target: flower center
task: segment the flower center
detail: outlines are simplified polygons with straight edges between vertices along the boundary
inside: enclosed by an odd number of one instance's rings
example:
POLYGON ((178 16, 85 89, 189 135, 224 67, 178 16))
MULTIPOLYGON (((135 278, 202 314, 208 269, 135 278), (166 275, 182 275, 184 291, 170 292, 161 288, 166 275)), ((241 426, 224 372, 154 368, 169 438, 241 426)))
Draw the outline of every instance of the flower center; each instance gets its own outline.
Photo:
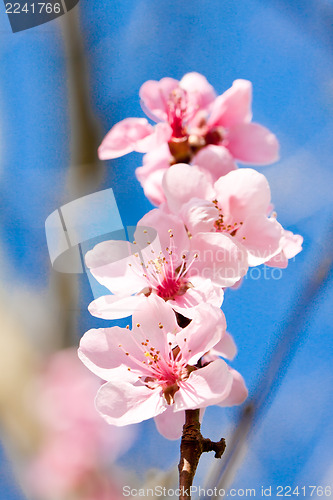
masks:
POLYGON ((178 293, 181 287, 186 287, 186 283, 182 283, 182 280, 177 280, 175 276, 169 275, 164 278, 160 285, 157 286, 156 291, 157 295, 166 300, 174 298, 178 293))
POLYGON ((187 108, 187 97, 186 92, 180 89, 175 89, 170 95, 167 104, 168 121, 172 129, 174 138, 181 138, 187 135, 185 127, 185 123, 187 108))
MULTIPOLYGON (((198 256, 196 253, 191 262, 187 262, 186 255, 182 255, 182 260, 181 264, 177 266, 175 256, 175 247, 173 243, 173 234, 171 228, 169 231, 170 242, 170 246, 166 248, 164 254, 161 250, 157 257, 146 262, 141 262, 140 265, 143 271, 142 276, 146 279, 148 290, 144 289, 146 294, 155 293, 166 301, 182 295, 192 286, 186 276, 187 273, 198 256)), ((140 254, 134 254, 138 259, 140 254)), ((152 253, 155 253, 154 249, 150 249, 152 253)))
POLYGON ((227 223, 230 221, 225 221, 225 217, 223 214, 222 210, 219 206, 217 200, 213 200, 213 203, 215 207, 218 211, 218 217, 215 221, 214 226, 216 232, 222 232, 227 233, 231 236, 236 236, 237 232, 243 224, 243 222, 237 222, 227 223))
MULTIPOLYGON (((147 387, 152 390, 160 389, 168 405, 174 404, 174 395, 179 389, 182 383, 189 377, 191 372, 197 369, 195 366, 187 365, 183 357, 181 349, 177 346, 173 346, 172 342, 166 340, 165 347, 162 352, 152 345, 150 340, 146 336, 140 324, 136 323, 136 329, 129 333, 134 341, 139 350, 135 356, 125 350, 124 346, 120 343, 118 346, 132 362, 132 368, 128 367, 128 370, 136 372, 140 381, 147 387)), ((162 330, 161 334, 167 339, 168 332, 164 331, 164 327, 160 321, 158 326, 162 330)), ((129 331, 129 325, 125 328, 129 331)), ((192 351, 188 350, 188 353, 192 351)))
POLYGON ((221 143, 223 139, 223 135, 222 130, 218 129, 212 129, 207 132, 205 136, 205 145, 217 145, 221 143))

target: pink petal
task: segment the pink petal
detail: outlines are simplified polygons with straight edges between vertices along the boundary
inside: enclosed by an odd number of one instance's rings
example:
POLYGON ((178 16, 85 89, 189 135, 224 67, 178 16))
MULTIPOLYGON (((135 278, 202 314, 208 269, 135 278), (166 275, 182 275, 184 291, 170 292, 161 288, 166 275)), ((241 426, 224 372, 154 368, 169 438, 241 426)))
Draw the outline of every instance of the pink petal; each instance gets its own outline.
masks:
POLYGON ((302 251, 303 238, 301 235, 295 234, 294 234, 290 231, 284 230, 281 244, 282 244, 283 251, 288 260, 292 258, 302 251))
POLYGON ((186 73, 179 82, 179 86, 187 92, 192 105, 196 107, 198 110, 207 108, 214 100, 216 98, 216 94, 214 89, 208 82, 206 78, 202 75, 198 73, 194 72, 186 73))
POLYGON ((232 222, 244 222, 247 217, 252 214, 266 214, 268 206, 270 205, 271 195, 269 184, 265 176, 250 168, 245 168, 233 171, 220 178, 214 185, 216 192, 216 197, 222 210, 224 216, 231 216, 232 222))
POLYGON ((238 160, 246 163, 250 163, 258 165, 264 165, 272 163, 279 159, 279 144, 275 135, 266 128, 256 123, 245 123, 233 126, 229 131, 228 136, 228 142, 227 146, 232 155, 238 160))
POLYGON ((152 173, 161 169, 168 169, 170 165, 170 160, 171 156, 169 148, 167 144, 164 144, 158 148, 152 150, 143 156, 143 166, 137 169, 137 175, 138 179, 142 185, 149 177, 152 173))
POLYGON ((221 339, 213 348, 210 352, 214 355, 222 356, 223 357, 229 360, 233 360, 237 353, 237 347, 232 336, 227 332, 225 332, 225 333, 221 339))
POLYGON ((224 361, 219 358, 208 365, 195 371, 191 372, 190 377, 186 380, 180 383, 180 390, 175 393, 175 411, 198 408, 216 404, 226 399, 230 392, 233 381, 233 377, 224 361))
POLYGON ((181 438, 183 426, 185 422, 185 411, 174 412, 173 407, 168 406, 167 410, 155 417, 154 419, 157 429, 166 439, 174 440, 181 438))
POLYGON ((146 285, 146 280, 142 275, 143 273, 140 264, 140 259, 134 255, 137 250, 135 246, 125 241, 119 241, 111 240, 100 243, 87 253, 85 257, 86 264, 97 281, 108 288, 112 293, 130 296, 134 293, 140 292, 146 285))
POLYGON ((175 335, 180 329, 177 323, 175 314, 169 303, 166 302, 161 298, 154 294, 151 294, 150 296, 141 301, 139 306, 133 314, 133 328, 136 332, 137 338, 139 335, 138 331, 142 332, 145 339, 149 339, 149 347, 153 347, 157 350, 164 352, 166 347, 167 337, 165 336, 169 333, 175 335), (139 324, 140 328, 135 327, 139 324))
MULTIPOLYGON (((154 209, 146 214, 138 223, 138 226, 150 227, 156 229, 160 243, 160 247, 167 257, 166 248, 172 249, 173 246, 173 258, 175 262, 180 262, 182 258, 183 253, 189 249, 189 239, 182 220, 173 214, 168 214, 159 209, 154 209), (172 233, 173 237, 169 237, 172 233)), ((149 256, 151 260, 153 254, 149 256)))
POLYGON ((133 369, 135 374, 139 373, 150 374, 144 365, 138 366, 134 359, 138 359, 141 361, 144 357, 143 351, 137 344, 132 334, 129 330, 116 327, 108 328, 92 329, 85 333, 81 339, 78 354, 80 359, 87 367, 91 371, 104 380, 116 380, 120 377, 119 372, 122 378, 133 378, 138 379, 127 368, 133 369), (125 352, 130 352, 132 356, 127 356, 125 352))
POLYGON ((210 145, 203 148, 197 153, 193 159, 193 163, 201 169, 199 170, 203 170, 211 175, 211 181, 214 182, 220 177, 227 174, 229 172, 237 169, 237 165, 234 161, 233 157, 230 153, 227 148, 223 146, 210 145))
POLYGON ((176 341, 182 352, 182 359, 187 361, 187 364, 193 365, 197 363, 200 358, 208 351, 214 347, 221 339, 226 329, 226 321, 223 313, 220 309, 208 304, 202 304, 195 308, 191 323, 185 328, 180 331, 176 336, 176 341))
POLYGON ((97 410, 109 424, 120 426, 128 425, 140 422, 156 416, 165 411, 165 405, 162 398, 160 389, 153 390, 141 385, 136 386, 126 381, 119 380, 118 382, 104 384, 98 391, 95 402, 97 410))
POLYGON ((167 111, 168 109, 167 104, 173 90, 177 89, 180 83, 176 80, 171 78, 164 78, 159 81, 149 80, 142 85, 139 92, 140 97, 143 102, 144 112, 147 107, 148 116, 156 121, 160 120, 167 121, 168 115, 167 111))
POLYGON ((270 259, 279 252, 281 237, 283 233, 283 227, 277 222, 275 218, 268 218, 262 214, 256 214, 245 219, 244 223, 237 232, 236 237, 240 243, 244 245, 248 252, 248 260, 249 266, 256 266, 264 263, 270 259))
POLYGON ((288 260, 283 251, 283 250, 280 252, 265 263, 265 265, 269 266, 270 267, 274 267, 284 269, 288 266, 288 260))
POLYGON ((139 140, 136 141, 133 147, 134 151, 144 153, 158 148, 165 143, 168 142, 172 135, 172 130, 168 123, 158 123, 154 128, 151 134, 148 135, 139 140))
POLYGON ((213 283, 222 287, 226 287, 231 286, 246 274, 248 268, 247 253, 243 246, 227 235, 220 233, 198 233, 191 238, 191 248, 193 253, 197 253, 198 257, 188 273, 189 277, 198 275, 204 278, 211 279, 213 283))
POLYGON ((106 295, 98 298, 89 304, 88 309, 91 314, 96 317, 109 320, 123 318, 127 317, 132 315, 134 310, 138 307, 144 296, 143 295, 139 295, 122 297, 118 295, 106 295))
POLYGON ((143 158, 143 166, 136 169, 135 173, 144 190, 146 196, 152 203, 158 206, 166 200, 162 187, 162 179, 165 172, 170 166, 170 160, 171 156, 169 148, 167 144, 164 144, 156 149, 154 149, 148 153, 143 158))
MULTIPOLYGON (((175 412, 173 407, 168 406, 165 412, 155 417, 154 420, 158 431, 166 438, 170 440, 174 440, 179 439, 182 435, 183 426, 185 422, 185 411, 179 411, 175 412)), ((201 423, 205 412, 205 408, 200 408, 199 419, 200 423, 201 423)))
POLYGON ((152 172, 144 179, 146 175, 144 171, 143 172, 144 167, 140 167, 135 170, 136 175, 142 186, 144 190, 145 195, 153 205, 158 206, 167 201, 162 187, 162 182, 165 171, 164 169, 157 170, 152 172))
POLYGON ((224 407, 229 406, 233 406, 242 404, 248 396, 248 392, 243 378, 236 370, 229 368, 229 370, 233 378, 232 385, 229 395, 221 402, 218 405, 224 407))
POLYGON ((103 140, 98 150, 98 155, 101 160, 113 159, 124 155, 135 150, 136 144, 148 136, 154 133, 154 129, 145 118, 128 118, 116 124, 108 133, 103 140))
POLYGON ((187 228, 192 235, 198 232, 209 232, 214 230, 215 222, 218 216, 217 210, 215 205, 210 201, 203 200, 201 199, 193 198, 184 204, 180 210, 180 214, 187 228))
POLYGON ((202 278, 199 276, 191 276, 191 283, 194 288, 190 290, 195 290, 202 295, 202 301, 210 304, 214 306, 219 308, 222 306, 224 295, 223 289, 218 286, 214 285, 211 280, 202 278))
POLYGON ((192 318, 195 314, 195 307, 204 302, 219 308, 221 307, 223 300, 223 289, 215 285, 208 279, 203 279, 198 276, 191 276, 191 283, 193 288, 190 287, 184 295, 176 296, 174 300, 170 300, 169 302, 173 309, 188 318, 192 318))
POLYGON ((303 237, 300 235, 296 235, 289 231, 283 229, 283 235, 280 242, 280 246, 282 249, 280 252, 268 261, 264 263, 270 267, 285 268, 288 266, 288 259, 290 259, 297 255, 302 249, 303 237))
POLYGON ((251 107, 252 97, 252 83, 246 80, 239 79, 234 81, 232 87, 230 88, 220 96, 216 98, 212 108, 210 117, 208 121, 208 126, 212 128, 218 126, 226 127, 228 128, 237 124, 251 121, 252 115, 251 107))
POLYGON ((203 198, 210 197, 214 195, 213 189, 210 180, 204 173, 194 166, 192 166, 185 164, 177 164, 170 167, 165 173, 162 183, 169 209, 175 213, 179 211, 184 204, 193 198, 203 198))

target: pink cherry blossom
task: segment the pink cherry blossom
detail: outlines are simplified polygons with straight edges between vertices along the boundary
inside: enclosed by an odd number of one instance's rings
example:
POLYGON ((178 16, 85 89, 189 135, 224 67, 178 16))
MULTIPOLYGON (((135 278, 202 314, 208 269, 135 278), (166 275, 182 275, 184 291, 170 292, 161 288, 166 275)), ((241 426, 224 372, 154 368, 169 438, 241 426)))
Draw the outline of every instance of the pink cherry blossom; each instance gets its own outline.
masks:
POLYGON ((185 76, 181 82, 170 78, 163 78, 160 82, 148 81, 141 86, 140 93, 142 104, 148 117, 159 123, 153 128, 146 119, 128 118, 115 125, 106 136, 99 149, 99 159, 109 159, 119 157, 132 151, 147 152, 174 138, 183 138, 183 127, 187 121, 192 119, 199 109, 205 109, 215 97, 214 91, 202 75, 194 73, 185 76))
POLYGON ((139 223, 135 234, 136 244, 116 241, 107 241, 99 244, 92 250, 86 254, 86 263, 92 274, 99 282, 110 290, 113 295, 103 296, 93 301, 88 308, 91 314, 106 319, 112 319, 129 316, 146 295, 155 294, 167 301, 174 309, 188 317, 191 317, 191 309, 203 301, 220 307, 223 299, 222 287, 230 286, 244 276, 248 268, 246 253, 240 245, 223 234, 207 235, 198 234, 190 240, 182 221, 177 216, 155 209, 144 216, 139 223), (120 256, 112 262, 111 256, 116 254, 120 256), (151 237, 148 233, 155 229, 155 236, 151 237))
POLYGON ((169 168, 163 179, 163 186, 168 208, 182 217, 187 228, 195 239, 197 234, 206 232, 223 234, 236 241, 246 249, 250 266, 255 266, 268 261, 281 251, 281 238, 283 234, 283 229, 274 217, 266 217, 271 205, 271 195, 269 185, 265 177, 261 174, 252 169, 241 169, 230 172, 219 179, 212 185, 199 169, 185 164, 179 164, 169 168))
POLYGON ((119 426, 135 423, 160 415, 169 408, 175 413, 188 409, 203 408, 210 405, 222 403, 229 396, 233 383, 233 376, 223 359, 218 359, 201 368, 195 366, 201 357, 219 342, 224 332, 220 321, 222 312, 218 308, 202 303, 200 310, 200 320, 192 321, 187 327, 180 329, 176 325, 174 313, 163 300, 155 295, 151 295, 133 314, 133 331, 116 327, 88 331, 80 341, 79 356, 89 369, 108 382, 99 389, 95 402, 97 409, 107 422, 119 426))
MULTIPOLYGON (((179 412, 173 412, 172 408, 167 408, 167 410, 154 418, 157 429, 162 435, 168 439, 174 440, 181 438, 183 426, 185 422, 185 411, 179 412)), ((226 323, 224 323, 223 334, 219 342, 207 352, 204 355, 201 359, 201 364, 204 365, 214 361, 221 357, 231 360, 234 358, 237 352, 237 348, 233 338, 229 333, 225 331, 226 323)), ((234 369, 228 367, 229 371, 233 379, 229 396, 224 399, 218 406, 233 406, 242 404, 248 396, 248 392, 243 377, 234 369)), ((202 419, 205 408, 201 408, 200 413, 200 422, 202 419)))
POLYGON ((193 72, 185 75, 180 81, 170 78, 163 78, 159 81, 150 80, 144 83, 139 91, 143 109, 149 118, 158 123, 154 127, 148 123, 146 119, 128 118, 115 125, 106 136, 99 149, 100 159, 109 159, 119 157, 132 151, 149 152, 143 161, 143 166, 137 169, 136 174, 144 189, 146 196, 157 206, 164 201, 160 185, 165 170, 175 163, 194 163, 208 173, 213 183, 221 176, 237 168, 236 161, 261 165, 272 163, 278 159, 278 142, 274 134, 264 127, 256 123, 251 123, 252 83, 246 80, 235 80, 231 88, 218 97, 213 88, 202 75, 193 72), (150 154, 157 148, 156 154, 150 154))

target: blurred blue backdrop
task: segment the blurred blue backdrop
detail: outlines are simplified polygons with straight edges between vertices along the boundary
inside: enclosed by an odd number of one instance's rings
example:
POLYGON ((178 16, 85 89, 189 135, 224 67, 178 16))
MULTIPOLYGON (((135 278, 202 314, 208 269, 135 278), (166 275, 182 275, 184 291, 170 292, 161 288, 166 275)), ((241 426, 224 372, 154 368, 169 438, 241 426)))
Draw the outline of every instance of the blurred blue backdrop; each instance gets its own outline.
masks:
MULTIPOLYGON (((95 2, 81 0, 77 8, 88 66, 90 105, 105 134, 118 120, 132 116, 143 116, 137 92, 144 81, 168 76, 180 79, 188 71, 203 73, 219 94, 228 88, 236 78, 252 80, 254 89, 253 118, 271 129, 280 138, 282 158, 277 164, 260 169, 270 180, 273 200, 280 221, 285 227, 304 236, 304 251, 284 270, 280 280, 269 269, 264 279, 247 278, 238 291, 227 291, 223 308, 231 331, 240 351, 233 364, 243 375, 252 394, 289 315, 309 275, 323 256, 323 245, 329 229, 332 205, 333 81, 332 46, 333 3, 328 0, 306 0, 296 3, 280 0, 214 0, 210 1, 102 0, 95 2)), ((70 160, 70 125, 65 44, 57 21, 13 35, 2 4, 0 8, 0 135, 1 243, 6 262, 5 279, 42 290, 48 285, 50 267, 44 232, 45 218, 65 201, 65 178, 70 160)), ((261 418, 256 423, 241 466, 233 482, 234 488, 258 488, 264 486, 327 485, 332 478, 332 331, 332 285, 328 283, 324 293, 318 296, 306 321, 297 351, 261 418)), ((135 168, 140 165, 141 155, 133 154, 107 163, 107 173, 100 187, 113 189, 124 225, 134 225, 151 207, 134 175, 135 168)), ((153 421, 141 424, 141 437, 132 451, 119 462, 142 475, 150 467, 168 468, 177 462, 179 443, 166 441, 156 432, 153 421)), ((210 408, 206 413, 203 430, 211 438, 231 433, 239 410, 210 408)), ((86 277, 81 277, 79 332, 100 324, 85 311, 92 297, 86 277)), ((3 472, 8 466, 1 456, 0 500, 17 500, 22 497, 3 472)), ((203 458, 196 481, 200 485, 214 459, 208 456, 203 458)))

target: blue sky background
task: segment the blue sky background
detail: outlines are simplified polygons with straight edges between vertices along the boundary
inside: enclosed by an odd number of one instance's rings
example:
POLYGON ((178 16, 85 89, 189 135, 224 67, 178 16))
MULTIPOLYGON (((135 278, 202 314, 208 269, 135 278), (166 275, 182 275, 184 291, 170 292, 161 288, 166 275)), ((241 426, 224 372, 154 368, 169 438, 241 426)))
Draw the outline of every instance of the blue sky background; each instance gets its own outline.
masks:
MULTIPOLYGON (((296 2, 247 0, 211 1, 101 0, 97 2, 82 0, 77 6, 88 64, 90 103, 104 133, 119 120, 131 116, 143 116, 137 92, 144 81, 168 76, 178 78, 190 71, 202 72, 220 94, 229 87, 236 78, 252 80, 254 91, 253 118, 271 129, 280 138, 281 158, 277 164, 260 169, 270 180, 273 200, 280 221, 285 227, 304 236, 304 250, 277 280, 269 269, 266 280, 246 279, 239 290, 226 292, 224 307, 229 330, 235 337, 240 352, 233 364, 243 375, 252 394, 289 315, 298 299, 308 276, 325 254, 324 240, 328 237, 332 207, 333 80, 332 47, 333 3, 328 0, 307 0, 296 2)), ((65 201, 64 184, 70 157, 70 129, 65 51, 59 25, 57 21, 13 35, 2 4, 0 8, 0 133, 1 245, 6 261, 5 278, 41 291, 48 285, 49 265, 44 228, 45 218, 65 201)), ((262 485, 290 485, 323 484, 332 470, 332 360, 332 286, 330 282, 314 303, 305 325, 297 351, 262 417, 256 424, 242 465, 232 487, 257 488, 262 485)), ((135 168, 140 165, 141 155, 133 154, 108 163, 106 176, 101 188, 113 189, 124 225, 134 225, 151 207, 134 175, 135 168)), ((150 467, 168 468, 177 462, 179 444, 161 439, 152 421, 142 423, 140 436, 133 451, 119 462, 142 474, 150 467)), ((231 432, 239 410, 210 408, 206 414, 203 429, 212 438, 231 432)), ((98 323, 85 310, 91 298, 87 279, 82 276, 79 329, 81 333, 98 323)), ((22 497, 6 473, 8 465, 2 455, 0 459, 0 500, 18 500, 22 497)), ((201 484, 214 458, 206 456, 198 471, 197 482, 201 484)))

